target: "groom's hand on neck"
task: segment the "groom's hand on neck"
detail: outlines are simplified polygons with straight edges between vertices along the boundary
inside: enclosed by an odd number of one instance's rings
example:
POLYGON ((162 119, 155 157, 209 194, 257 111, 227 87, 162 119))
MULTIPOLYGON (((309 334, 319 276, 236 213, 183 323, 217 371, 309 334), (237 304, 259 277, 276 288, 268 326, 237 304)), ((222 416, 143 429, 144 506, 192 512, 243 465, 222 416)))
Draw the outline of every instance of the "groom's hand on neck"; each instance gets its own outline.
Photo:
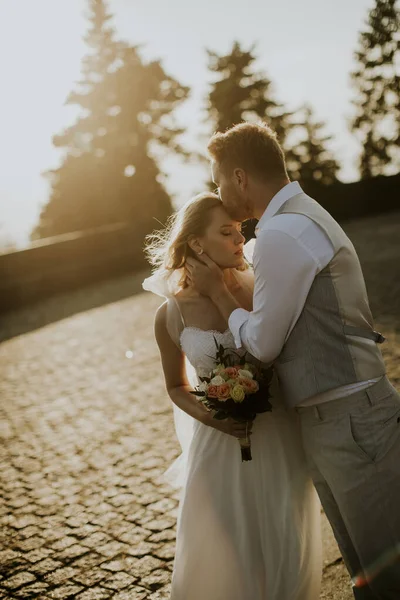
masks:
POLYGON ((185 265, 185 271, 187 279, 192 287, 198 292, 203 295, 211 297, 212 293, 225 287, 223 272, 220 268, 207 254, 204 253, 196 259, 191 257, 187 258, 185 265))
POLYGON ((220 267, 206 255, 202 254, 199 260, 189 257, 186 262, 185 267, 186 276, 189 283, 198 293, 209 297, 217 307, 224 318, 228 322, 230 315, 236 309, 241 307, 229 290, 224 279, 224 274, 220 267))

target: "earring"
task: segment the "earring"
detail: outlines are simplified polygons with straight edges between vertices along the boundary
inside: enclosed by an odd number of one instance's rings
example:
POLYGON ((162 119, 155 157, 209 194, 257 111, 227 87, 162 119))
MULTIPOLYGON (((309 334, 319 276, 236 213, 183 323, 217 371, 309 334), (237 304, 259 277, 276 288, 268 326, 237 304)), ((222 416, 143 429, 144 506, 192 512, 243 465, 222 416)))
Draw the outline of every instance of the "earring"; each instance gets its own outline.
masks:
POLYGON ((199 255, 203 254, 204 250, 202 248, 196 253, 199 255))

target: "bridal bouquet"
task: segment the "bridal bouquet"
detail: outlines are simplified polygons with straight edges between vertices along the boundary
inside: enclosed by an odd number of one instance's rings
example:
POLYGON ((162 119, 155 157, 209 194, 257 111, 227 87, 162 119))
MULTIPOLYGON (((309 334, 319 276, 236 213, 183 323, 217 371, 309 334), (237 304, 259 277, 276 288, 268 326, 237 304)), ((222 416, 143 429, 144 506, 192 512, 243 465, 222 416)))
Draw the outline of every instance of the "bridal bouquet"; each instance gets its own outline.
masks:
MULTIPOLYGON (((208 410, 216 411, 212 418, 223 420, 230 417, 239 422, 253 421, 257 414, 272 410, 269 388, 273 373, 272 368, 266 369, 247 361, 245 355, 241 357, 231 349, 226 349, 214 339, 217 350, 215 358, 216 365, 208 377, 200 377, 201 384, 191 393, 198 397, 208 410)), ((252 461, 250 437, 245 438, 239 440, 241 451, 242 461, 252 461)))

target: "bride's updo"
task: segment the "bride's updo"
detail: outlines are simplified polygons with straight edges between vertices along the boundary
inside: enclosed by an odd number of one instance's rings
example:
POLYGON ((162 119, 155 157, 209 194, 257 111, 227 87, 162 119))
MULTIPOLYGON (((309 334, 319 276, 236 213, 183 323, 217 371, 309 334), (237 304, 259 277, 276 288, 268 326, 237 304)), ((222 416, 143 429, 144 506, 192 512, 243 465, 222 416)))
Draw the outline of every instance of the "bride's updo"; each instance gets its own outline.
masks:
MULTIPOLYGON (((193 236, 202 236, 210 222, 210 212, 216 208, 222 206, 219 196, 209 191, 198 195, 193 198, 174 214, 170 217, 165 228, 147 236, 146 241, 145 253, 148 260, 155 269, 169 273, 182 269, 188 256, 195 256, 194 252, 190 247, 188 241, 193 236)), ((186 287, 184 272, 178 284, 182 287, 186 287)))

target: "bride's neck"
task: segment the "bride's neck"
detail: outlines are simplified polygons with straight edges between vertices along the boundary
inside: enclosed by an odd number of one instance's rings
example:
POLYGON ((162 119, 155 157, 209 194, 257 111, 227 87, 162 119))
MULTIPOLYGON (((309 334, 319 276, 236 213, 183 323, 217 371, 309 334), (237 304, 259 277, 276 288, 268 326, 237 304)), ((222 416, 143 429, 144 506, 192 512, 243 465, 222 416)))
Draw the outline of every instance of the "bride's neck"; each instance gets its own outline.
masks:
MULTIPOLYGON (((240 289, 241 285, 239 279, 237 275, 237 269, 233 268, 220 269, 223 271, 224 281, 226 285, 230 291, 234 291, 240 289)), ((190 286, 184 288, 185 292, 184 296, 194 296, 199 297, 202 295, 199 293, 190 286)))

